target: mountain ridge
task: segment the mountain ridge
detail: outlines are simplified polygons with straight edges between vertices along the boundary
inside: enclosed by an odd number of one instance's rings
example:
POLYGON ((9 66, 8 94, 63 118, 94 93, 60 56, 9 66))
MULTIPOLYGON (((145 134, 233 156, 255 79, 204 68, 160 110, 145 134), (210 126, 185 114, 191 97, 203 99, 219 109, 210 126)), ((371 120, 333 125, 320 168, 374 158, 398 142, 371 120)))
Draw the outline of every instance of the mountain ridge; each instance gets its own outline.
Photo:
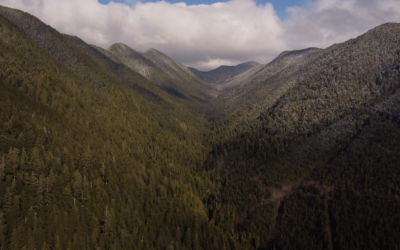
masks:
POLYGON ((182 99, 190 98, 204 100, 208 99, 210 95, 213 95, 213 88, 202 81, 192 74, 186 67, 170 58, 164 54, 154 49, 151 49, 144 53, 139 52, 122 43, 118 43, 110 46, 107 50, 106 54, 110 53, 121 62, 135 71, 152 81, 156 83, 156 85, 173 95, 182 99))
POLYGON ((259 63, 252 61, 247 61, 249 62, 242 63, 235 66, 228 66, 222 65, 212 70, 204 72, 205 71, 200 71, 194 68, 189 67, 190 70, 198 77, 204 81, 211 83, 217 84, 221 84, 238 75, 243 73, 252 68, 258 65, 259 65, 259 63))

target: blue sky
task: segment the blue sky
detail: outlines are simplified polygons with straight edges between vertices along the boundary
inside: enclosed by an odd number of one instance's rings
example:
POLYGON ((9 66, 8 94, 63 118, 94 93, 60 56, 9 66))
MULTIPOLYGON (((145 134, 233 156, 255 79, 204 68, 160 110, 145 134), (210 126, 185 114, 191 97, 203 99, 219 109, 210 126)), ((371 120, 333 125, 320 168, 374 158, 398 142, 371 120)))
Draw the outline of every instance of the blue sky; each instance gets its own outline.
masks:
MULTIPOLYGON (((286 8, 290 7, 291 6, 304 6, 307 2, 307 0, 256 0, 257 4, 259 5, 263 5, 268 2, 272 4, 273 4, 275 10, 277 14, 281 19, 285 19, 286 17, 286 11, 285 13, 286 8)), ((217 2, 227 2, 224 0, 219 0, 221 1, 213 0, 185 0, 187 1, 181 0, 167 0, 167 2, 172 3, 184 2, 188 5, 207 4, 211 4, 217 2)), ((109 0, 97 0, 102 4, 107 4, 111 1, 109 0)), ((131 0, 129 0, 112 0, 115 2, 135 2, 131 0)), ((142 0, 144 1, 140 1, 144 3, 147 2, 156 2, 154 1, 142 0)))

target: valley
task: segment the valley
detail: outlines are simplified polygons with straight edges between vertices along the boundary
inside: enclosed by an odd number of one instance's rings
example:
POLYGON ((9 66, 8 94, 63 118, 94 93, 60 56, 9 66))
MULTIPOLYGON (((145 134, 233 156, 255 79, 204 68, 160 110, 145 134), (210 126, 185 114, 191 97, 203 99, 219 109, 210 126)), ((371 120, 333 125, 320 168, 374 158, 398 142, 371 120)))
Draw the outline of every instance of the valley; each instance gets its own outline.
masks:
POLYGON ((268 64, 248 62, 234 66, 223 66, 207 72, 187 67, 154 48, 141 52, 117 42, 106 49, 90 44, 73 35, 62 34, 28 13, 0 6, 0 249, 283 249, 398 249, 400 227, 400 76, 400 23, 383 24, 358 37, 324 49, 314 48, 283 52, 268 64))

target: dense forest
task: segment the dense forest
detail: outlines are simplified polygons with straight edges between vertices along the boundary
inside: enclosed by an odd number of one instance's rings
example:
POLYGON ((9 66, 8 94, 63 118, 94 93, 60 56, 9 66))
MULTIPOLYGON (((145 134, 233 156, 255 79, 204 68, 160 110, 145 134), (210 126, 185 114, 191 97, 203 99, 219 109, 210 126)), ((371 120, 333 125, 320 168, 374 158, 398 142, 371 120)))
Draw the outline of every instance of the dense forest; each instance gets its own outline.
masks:
POLYGON ((400 215, 400 36, 400 24, 382 25, 357 38, 322 50, 316 49, 284 53, 267 65, 257 65, 257 72, 250 76, 251 69, 229 82, 216 86, 199 79, 187 68, 155 50, 140 53, 122 45, 114 45, 107 50, 88 44, 76 37, 61 34, 31 15, 17 10, 0 7, 0 249, 319 249, 399 249, 400 215), (236 105, 228 107, 224 100, 232 95, 236 105))

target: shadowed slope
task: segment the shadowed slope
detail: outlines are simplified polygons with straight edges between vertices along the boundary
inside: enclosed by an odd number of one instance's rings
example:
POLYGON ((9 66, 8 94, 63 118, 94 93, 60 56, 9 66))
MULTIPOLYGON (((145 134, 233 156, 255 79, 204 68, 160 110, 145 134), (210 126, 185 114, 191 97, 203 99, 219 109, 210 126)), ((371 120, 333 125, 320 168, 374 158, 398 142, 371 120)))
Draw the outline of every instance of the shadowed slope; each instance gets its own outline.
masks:
POLYGON ((308 63, 307 59, 322 50, 313 48, 303 50, 286 52, 281 53, 279 56, 267 65, 258 65, 247 71, 220 85, 219 90, 221 94, 215 99, 215 109, 212 111, 215 117, 232 113, 239 109, 252 103, 260 104, 265 101, 266 97, 272 101, 277 99, 291 84, 291 82, 288 78, 299 70, 299 68, 308 63))
POLYGON ((398 246, 396 239, 399 217, 393 216, 400 207, 400 176, 397 162, 399 158, 400 119, 398 114, 400 107, 400 24, 388 23, 377 27, 356 38, 313 53, 293 64, 283 61, 289 53, 285 53, 264 68, 276 73, 271 75, 264 69, 254 75, 251 82, 235 85, 244 88, 225 100, 217 100, 216 104, 228 111, 228 105, 236 105, 235 101, 242 103, 234 107, 233 114, 216 121, 214 128, 213 147, 207 166, 212 171, 221 172, 221 187, 209 196, 215 195, 215 202, 208 206, 212 212, 217 205, 231 212, 233 218, 227 219, 221 224, 232 225, 242 233, 256 234, 255 241, 260 240, 261 249, 286 249, 294 247, 301 249, 357 249, 357 242, 364 247, 398 246), (273 66, 281 63, 288 66, 283 69, 273 66), (276 198, 275 190, 286 194, 276 198), (288 183, 295 183, 290 190, 286 190, 288 183), (256 76, 269 75, 265 80, 256 76), (365 234, 358 233, 365 229, 365 234), (376 225, 380 230, 374 231, 376 225))

